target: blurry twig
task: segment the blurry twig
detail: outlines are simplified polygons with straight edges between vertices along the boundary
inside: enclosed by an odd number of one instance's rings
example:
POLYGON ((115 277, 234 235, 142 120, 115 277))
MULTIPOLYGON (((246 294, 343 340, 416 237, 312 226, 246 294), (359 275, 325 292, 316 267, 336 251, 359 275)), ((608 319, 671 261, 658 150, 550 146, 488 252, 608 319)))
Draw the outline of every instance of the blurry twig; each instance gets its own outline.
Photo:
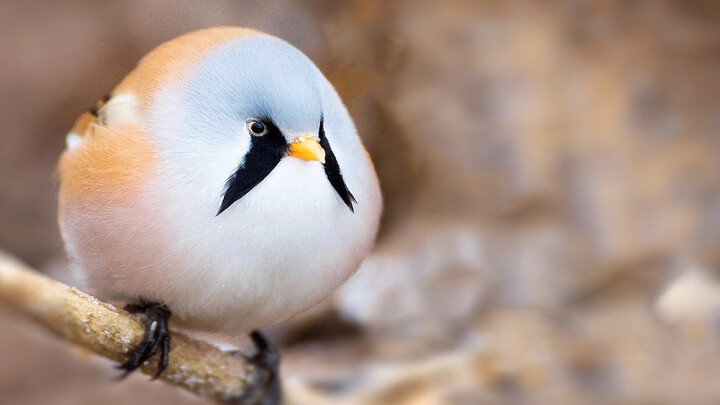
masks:
MULTIPOLYGON (((0 303, 4 303, 31 317, 45 327, 72 342, 115 361, 123 361, 128 351, 142 340, 144 331, 140 322, 126 313, 98 300, 93 297, 41 275, 14 259, 0 252, 0 303)), ((223 352, 208 344, 191 339, 181 334, 172 333, 171 362, 161 378, 167 382, 185 389, 203 397, 222 402, 229 402, 240 397, 251 376, 251 366, 242 359, 223 352)), ((154 375, 156 361, 151 361, 141 369, 145 374, 154 375)))

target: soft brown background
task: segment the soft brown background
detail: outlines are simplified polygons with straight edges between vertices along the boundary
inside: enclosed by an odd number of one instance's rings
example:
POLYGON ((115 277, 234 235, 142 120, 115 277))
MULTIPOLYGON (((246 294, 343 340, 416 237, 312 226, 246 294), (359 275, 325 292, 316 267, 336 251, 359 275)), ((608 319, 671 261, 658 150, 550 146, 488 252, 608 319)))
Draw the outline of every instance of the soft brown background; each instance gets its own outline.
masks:
MULTIPOLYGON (((0 1, 0 246, 56 277, 63 279, 62 245, 56 228, 54 167, 73 119, 119 82, 143 54, 164 41, 191 30, 220 25, 250 26, 284 38, 309 55, 335 84, 350 109, 378 169, 387 205, 377 249, 358 273, 331 301, 270 332, 285 347, 285 374, 296 382, 288 388, 296 403, 501 404, 529 403, 694 404, 720 403, 719 285, 714 276, 720 264, 720 4, 714 1, 523 1, 493 0, 411 1, 205 1, 131 0, 111 2, 0 1)), ((159 383, 147 384, 141 376, 113 385, 110 365, 80 354, 16 316, 0 310, 0 404, 200 403, 159 383)))

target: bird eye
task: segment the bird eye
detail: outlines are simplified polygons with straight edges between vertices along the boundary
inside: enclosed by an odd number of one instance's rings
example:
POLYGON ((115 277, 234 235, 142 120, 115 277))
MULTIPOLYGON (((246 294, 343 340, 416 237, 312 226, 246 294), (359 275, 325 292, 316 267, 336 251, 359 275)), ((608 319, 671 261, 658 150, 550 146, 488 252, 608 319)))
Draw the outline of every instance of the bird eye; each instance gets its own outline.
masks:
POLYGON ((266 125, 258 121, 253 120, 249 120, 247 123, 247 127, 251 135, 256 136, 261 136, 265 135, 268 131, 266 125))

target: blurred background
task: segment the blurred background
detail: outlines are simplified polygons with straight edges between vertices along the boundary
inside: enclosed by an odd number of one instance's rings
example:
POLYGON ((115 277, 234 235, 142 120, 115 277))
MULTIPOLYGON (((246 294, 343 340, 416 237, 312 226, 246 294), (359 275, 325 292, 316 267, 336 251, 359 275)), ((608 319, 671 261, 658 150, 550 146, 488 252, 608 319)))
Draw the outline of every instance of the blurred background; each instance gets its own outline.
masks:
MULTIPOLYGON (((536 2, 506 0, 388 1, 379 0, 221 1, 126 0, 119 2, 1 0, 0 13, 0 247, 56 278, 67 281, 66 265, 56 223, 56 163, 74 119, 114 87, 144 54, 166 40, 196 29, 224 25, 249 26, 284 38, 307 54, 331 80, 346 103, 375 162, 382 185, 386 207, 376 249, 356 275, 332 299, 268 332, 282 347, 291 404, 720 404, 720 207, 720 3, 712 0, 575 0, 536 2)), ((207 403, 140 375, 116 385, 110 363, 84 354, 0 306, 0 404, 202 404, 207 403)))

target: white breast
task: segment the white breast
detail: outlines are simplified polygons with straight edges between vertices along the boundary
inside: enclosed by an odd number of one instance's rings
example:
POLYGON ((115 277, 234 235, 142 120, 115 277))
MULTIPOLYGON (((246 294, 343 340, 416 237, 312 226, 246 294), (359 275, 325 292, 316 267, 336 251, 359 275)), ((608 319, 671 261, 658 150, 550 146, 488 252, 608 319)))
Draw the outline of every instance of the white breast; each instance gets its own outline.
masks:
MULTIPOLYGON (((358 206, 355 213, 350 212, 330 185, 320 164, 286 157, 263 182, 219 216, 213 216, 219 205, 219 196, 205 199, 192 197, 174 198, 165 208, 165 226, 158 238, 166 242, 160 248, 164 258, 161 271, 167 272, 166 285, 173 285, 172 289, 162 287, 163 298, 178 315, 203 328, 225 328, 236 331, 280 321, 326 297, 358 268, 374 239, 377 223, 376 212, 379 202, 371 187, 364 186, 356 191, 363 206, 358 206)), ((151 260, 157 262, 157 252, 151 260)))

